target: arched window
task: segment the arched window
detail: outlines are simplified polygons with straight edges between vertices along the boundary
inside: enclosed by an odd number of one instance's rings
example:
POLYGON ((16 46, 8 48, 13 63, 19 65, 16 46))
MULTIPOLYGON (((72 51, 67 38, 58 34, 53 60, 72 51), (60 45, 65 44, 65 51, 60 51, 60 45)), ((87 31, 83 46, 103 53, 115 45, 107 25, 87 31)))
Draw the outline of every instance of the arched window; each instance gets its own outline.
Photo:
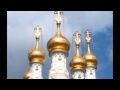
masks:
POLYGON ((93 74, 91 68, 90 71, 90 75, 92 75, 93 74))
POLYGON ((78 78, 81 78, 81 75, 79 75, 78 78))

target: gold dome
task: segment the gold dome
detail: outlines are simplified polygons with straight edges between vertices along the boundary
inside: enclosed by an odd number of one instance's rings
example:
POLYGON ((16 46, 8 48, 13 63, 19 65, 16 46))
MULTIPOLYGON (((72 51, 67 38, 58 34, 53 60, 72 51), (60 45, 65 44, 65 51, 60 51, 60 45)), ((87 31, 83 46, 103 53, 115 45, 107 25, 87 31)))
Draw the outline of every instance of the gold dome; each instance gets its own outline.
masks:
POLYGON ((30 69, 28 72, 27 71, 23 78, 25 79, 29 79, 31 75, 32 72, 31 71, 30 69))
POLYGON ((75 41, 76 45, 75 43, 76 47, 76 53, 73 57, 69 65, 70 67, 71 72, 72 71, 77 70, 81 70, 85 71, 87 65, 86 64, 86 60, 83 58, 81 56, 79 52, 80 41, 81 41, 79 37, 81 34, 78 33, 78 30, 77 32, 72 35, 75 36, 76 36, 75 41))
POLYGON ((31 63, 36 62, 41 62, 39 63, 44 64, 45 58, 46 57, 44 52, 39 48, 39 43, 40 35, 39 30, 41 30, 41 29, 38 25, 37 28, 36 26, 34 30, 38 31, 36 33, 36 46, 34 50, 32 50, 28 53, 28 57, 31 63))
POLYGON ((97 57, 90 52, 87 52, 83 57, 86 61, 87 62, 87 66, 91 66, 96 67, 98 62, 97 59, 97 57))
POLYGON ((59 51, 64 52, 68 57, 68 52, 70 48, 70 42, 64 37, 60 34, 57 34, 49 40, 47 44, 47 48, 49 52, 50 53, 55 51, 59 51))
POLYGON ((91 66, 96 68, 98 61, 97 62, 97 57, 91 53, 93 52, 90 51, 90 43, 91 37, 90 39, 91 31, 90 33, 88 29, 85 33, 86 37, 86 42, 88 45, 88 51, 83 57, 86 61, 87 62, 87 66, 91 66))
POLYGON ((75 54, 72 59, 69 65, 70 67, 71 72, 72 71, 77 70, 81 70, 85 71, 87 65, 86 64, 86 60, 79 55, 79 52, 75 54))
POLYGON ((41 62, 39 63, 44 64, 45 59, 45 55, 43 51, 39 49, 34 49, 36 50, 33 50, 29 52, 29 56, 28 56, 31 63, 34 62, 41 62))
POLYGON ((47 44, 47 48, 49 52, 50 57, 52 55, 50 54, 56 51, 63 52, 68 56, 68 52, 70 48, 70 42, 67 40, 69 39, 67 39, 61 35, 60 28, 61 23, 61 19, 60 15, 64 14, 63 13, 62 11, 55 11, 54 14, 57 14, 56 21, 57 27, 57 31, 56 35, 49 40, 47 44))

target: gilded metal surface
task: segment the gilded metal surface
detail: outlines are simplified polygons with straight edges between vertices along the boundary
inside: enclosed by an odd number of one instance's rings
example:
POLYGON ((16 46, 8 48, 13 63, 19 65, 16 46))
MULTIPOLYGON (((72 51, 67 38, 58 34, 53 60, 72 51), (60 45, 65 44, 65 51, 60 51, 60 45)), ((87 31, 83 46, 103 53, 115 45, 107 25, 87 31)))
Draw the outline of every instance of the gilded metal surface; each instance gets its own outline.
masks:
POLYGON ((28 56, 31 63, 36 62, 41 62, 39 63, 44 64, 45 59, 45 55, 43 51, 39 49, 35 49, 35 50, 30 51, 28 56))
POLYGON ((96 56, 91 53, 92 52, 87 52, 83 57, 86 61, 87 62, 87 66, 92 66, 96 67, 97 65, 97 61, 98 63, 96 56))
POLYGON ((48 50, 50 53, 54 51, 62 51, 67 54, 68 54, 68 52, 70 48, 70 44, 68 40, 64 37, 62 35, 59 35, 55 36, 48 41, 47 46, 48 50))
POLYGON ((81 41, 79 37, 82 35, 77 31, 77 32, 72 35, 77 37, 74 39, 76 44, 76 46, 80 46, 80 43, 81 41))
POLYGON ((55 11, 54 14, 57 14, 56 21, 57 24, 60 24, 61 23, 61 19, 60 15, 64 14, 63 13, 62 11, 55 11))
POLYGON ((42 29, 38 26, 37 27, 36 26, 34 30, 36 30, 36 34, 35 32, 36 38, 36 46, 34 50, 32 50, 28 53, 28 57, 31 63, 36 62, 40 62, 42 65, 44 62, 46 57, 44 52, 39 48, 39 42, 40 36, 40 32, 38 32, 42 29))
POLYGON ((90 33, 88 29, 84 34, 86 35, 86 41, 89 46, 90 44, 90 43, 91 37, 90 39, 91 31, 90 33))
POLYGON ((23 77, 23 79, 29 79, 31 75, 32 71, 30 69, 28 72, 27 71, 23 77))
POLYGON ((85 32, 86 38, 86 42, 88 45, 88 51, 83 57, 86 61, 87 62, 87 66, 91 66, 96 67, 98 62, 97 57, 95 55, 94 56, 90 50, 90 39, 91 41, 90 34, 92 33, 87 30, 87 32, 85 32))
POLYGON ((56 11, 55 14, 57 14, 56 20, 57 26, 57 31, 56 35, 49 40, 47 44, 47 48, 49 52, 50 53, 56 51, 61 51, 67 54, 67 56, 70 48, 70 42, 67 40, 69 39, 67 39, 63 36, 62 35, 60 31, 61 18, 60 15, 63 14, 61 11, 56 11))
POLYGON ((73 40, 75 40, 76 49, 76 53, 73 57, 69 65, 70 66, 70 70, 72 70, 70 71, 79 70, 77 69, 85 71, 86 67, 86 60, 83 58, 81 56, 79 52, 80 41, 81 41, 79 37, 81 34, 80 35, 77 31, 75 34, 72 35, 77 37, 73 40))
POLYGON ((70 66, 70 70, 73 71, 77 69, 79 69, 85 71, 86 67, 86 63, 85 59, 84 59, 80 56, 75 55, 72 59, 69 65, 70 66))

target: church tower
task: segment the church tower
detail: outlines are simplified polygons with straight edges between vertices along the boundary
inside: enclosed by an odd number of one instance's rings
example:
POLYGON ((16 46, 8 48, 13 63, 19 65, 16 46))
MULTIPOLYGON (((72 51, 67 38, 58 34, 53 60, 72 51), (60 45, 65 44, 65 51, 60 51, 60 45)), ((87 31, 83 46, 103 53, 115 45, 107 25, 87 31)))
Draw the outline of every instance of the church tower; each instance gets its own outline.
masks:
POLYGON ((85 77, 85 79, 96 79, 96 70, 98 61, 97 60, 96 56, 94 56, 90 50, 90 45, 91 37, 90 39, 91 32, 89 32, 88 29, 85 33, 86 37, 86 42, 88 46, 88 51, 87 52, 83 57, 85 60, 86 58, 87 65, 85 77))
POLYGON ((36 26, 34 30, 36 30, 36 34, 35 32, 36 38, 36 46, 34 50, 29 51, 28 55, 30 63, 31 66, 29 71, 24 75, 24 79, 43 79, 42 74, 42 67, 44 63, 45 59, 45 57, 46 57, 44 53, 39 47, 40 32, 41 29, 38 25, 37 28, 36 26))
POLYGON ((51 79, 69 79, 69 73, 66 66, 66 58, 68 57, 68 53, 70 48, 70 42, 62 35, 60 31, 61 19, 60 15, 64 14, 63 13, 62 11, 55 11, 54 14, 57 14, 56 20, 57 28, 57 32, 55 36, 54 36, 49 40, 47 44, 47 48, 49 52, 49 56, 51 57, 52 61, 51 65, 51 69, 50 69, 48 78, 51 79))
POLYGON ((75 79, 85 79, 85 75, 86 65, 86 60, 81 56, 79 52, 79 48, 81 40, 80 38, 79 38, 81 34, 80 34, 77 32, 72 35, 77 37, 73 40, 75 40, 76 50, 76 54, 73 56, 72 61, 71 59, 69 66, 70 64, 70 69, 72 74, 72 78, 75 79))

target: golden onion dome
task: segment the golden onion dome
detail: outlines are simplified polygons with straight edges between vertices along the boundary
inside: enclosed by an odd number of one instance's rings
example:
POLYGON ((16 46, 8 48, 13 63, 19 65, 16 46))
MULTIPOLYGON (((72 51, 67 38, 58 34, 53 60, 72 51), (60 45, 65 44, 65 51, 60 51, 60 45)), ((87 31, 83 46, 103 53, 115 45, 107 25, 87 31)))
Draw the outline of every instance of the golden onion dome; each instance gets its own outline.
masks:
POLYGON ((47 48, 49 52, 50 57, 52 55, 50 54, 57 51, 62 52, 64 52, 68 57, 68 53, 70 48, 70 43, 68 39, 67 39, 63 36, 62 35, 60 31, 61 17, 59 16, 63 14, 63 12, 61 11, 55 11, 55 14, 57 14, 56 21, 57 27, 57 31, 56 35, 49 40, 47 44, 47 48))
POLYGON ((86 60, 80 56, 78 49, 77 52, 73 57, 69 65, 70 67, 71 72, 72 71, 77 70, 81 70, 85 71, 87 65, 86 64, 86 60))
POLYGON ((79 52, 80 40, 79 36, 82 35, 77 32, 76 33, 72 35, 76 36, 75 40, 76 46, 76 53, 73 57, 69 65, 70 67, 71 72, 72 71, 77 70, 81 70, 85 71, 87 65, 86 64, 86 60, 81 56, 79 52))
POLYGON ((87 34, 86 41, 88 45, 88 51, 83 57, 86 61, 87 62, 87 66, 91 66, 96 68, 98 61, 96 56, 94 55, 93 54, 90 50, 90 41, 91 39, 89 35, 91 34, 91 31, 90 33, 88 29, 85 33, 86 36, 87 34))
POLYGON ((67 40, 69 39, 67 39, 60 34, 57 33, 56 35, 49 40, 47 44, 47 48, 50 54, 56 51, 64 52, 68 57, 68 52, 70 48, 70 42, 67 40))
POLYGON ((91 66, 96 67, 98 62, 97 59, 97 57, 90 52, 87 52, 83 57, 86 61, 87 62, 87 66, 91 66))
POLYGON ((28 72, 27 71, 23 77, 25 79, 29 79, 31 75, 32 72, 31 71, 30 69, 28 72))
POLYGON ((39 42, 40 34, 38 30, 42 29, 38 26, 34 29, 37 30, 36 35, 36 46, 34 50, 29 51, 28 56, 29 59, 31 63, 36 62, 40 62, 41 64, 45 64, 44 63, 46 57, 45 54, 39 47, 39 42))
POLYGON ((28 56, 31 63, 34 62, 41 62, 39 63, 44 64, 45 58, 45 54, 42 50, 38 49, 33 49, 35 50, 30 51, 28 56))

